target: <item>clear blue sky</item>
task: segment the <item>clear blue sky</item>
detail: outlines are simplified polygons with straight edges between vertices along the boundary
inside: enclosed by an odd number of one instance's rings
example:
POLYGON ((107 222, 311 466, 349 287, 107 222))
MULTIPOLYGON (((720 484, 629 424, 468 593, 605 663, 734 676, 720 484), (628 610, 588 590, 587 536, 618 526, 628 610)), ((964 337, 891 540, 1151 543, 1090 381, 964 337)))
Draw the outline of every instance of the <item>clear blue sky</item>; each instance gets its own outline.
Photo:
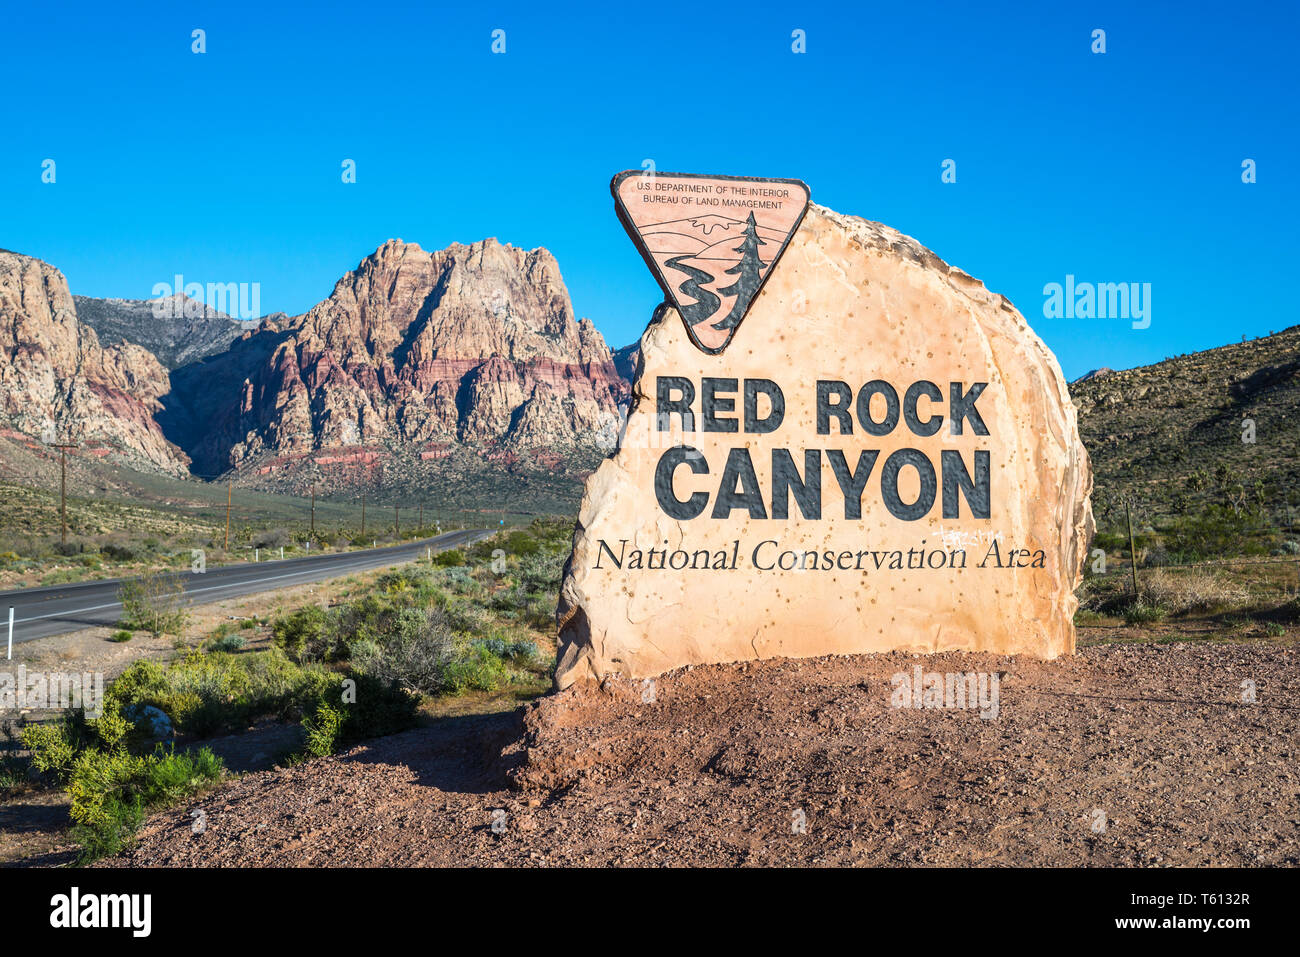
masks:
POLYGON ((62 268, 76 294, 139 298, 180 272, 190 281, 260 282, 262 311, 300 312, 326 296, 337 278, 390 236, 433 248, 487 237, 555 252, 579 314, 589 316, 615 347, 637 338, 660 294, 613 214, 610 175, 650 159, 662 170, 802 178, 818 203, 893 225, 1010 298, 1057 353, 1069 378, 1098 365, 1122 368, 1296 324, 1298 97, 1297 6, 1187 3, 620 4, 250 3, 234 3, 8 3, 0 32, 0 79, 7 96, 0 143, 0 246, 37 256, 62 268), (1044 319, 1042 287, 1070 273, 1082 281, 1152 283, 1152 325, 1136 331, 1124 320, 1044 319), (1258 183, 1240 182, 1244 158, 1257 160, 1258 183), (339 180, 345 157, 357 162, 356 185, 339 180), (1106 30, 1107 53, 1089 52, 1095 28, 1106 30), (957 161, 957 183, 941 183, 941 162, 957 161), (807 54, 790 52, 794 29, 806 30, 807 54), (40 183, 45 158, 57 162, 57 183, 40 183), (195 28, 206 30, 207 53, 190 53, 195 28), (489 50, 495 28, 506 30, 506 54, 489 50))

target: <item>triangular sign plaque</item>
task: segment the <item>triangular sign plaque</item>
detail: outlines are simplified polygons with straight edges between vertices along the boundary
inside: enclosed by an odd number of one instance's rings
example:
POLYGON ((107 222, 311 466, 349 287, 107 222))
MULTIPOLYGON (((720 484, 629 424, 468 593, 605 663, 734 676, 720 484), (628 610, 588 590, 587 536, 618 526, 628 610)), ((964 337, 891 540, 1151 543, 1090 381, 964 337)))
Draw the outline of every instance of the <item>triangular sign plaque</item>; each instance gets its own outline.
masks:
POLYGON ((694 344, 708 354, 718 354, 726 348, 803 218, 809 199, 809 188, 799 180, 717 176, 632 170, 617 174, 610 185, 618 215, 670 301, 679 311, 694 344))

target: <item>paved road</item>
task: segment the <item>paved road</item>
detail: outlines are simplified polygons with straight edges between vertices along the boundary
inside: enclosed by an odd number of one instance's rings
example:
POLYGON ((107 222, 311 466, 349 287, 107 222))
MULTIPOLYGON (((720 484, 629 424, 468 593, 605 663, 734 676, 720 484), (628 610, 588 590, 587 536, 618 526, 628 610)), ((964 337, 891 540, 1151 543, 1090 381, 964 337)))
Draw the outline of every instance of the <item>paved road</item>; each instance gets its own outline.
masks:
MULTIPOLYGON (((436 537, 388 547, 264 562, 212 567, 202 574, 183 573, 185 591, 197 604, 308 583, 405 562, 424 556, 428 547, 438 551, 472 543, 493 533, 488 529, 449 532, 436 537)), ((117 598, 121 578, 0 592, 0 658, 4 653, 7 636, 8 607, 15 607, 14 643, 117 622, 122 610, 117 598)))

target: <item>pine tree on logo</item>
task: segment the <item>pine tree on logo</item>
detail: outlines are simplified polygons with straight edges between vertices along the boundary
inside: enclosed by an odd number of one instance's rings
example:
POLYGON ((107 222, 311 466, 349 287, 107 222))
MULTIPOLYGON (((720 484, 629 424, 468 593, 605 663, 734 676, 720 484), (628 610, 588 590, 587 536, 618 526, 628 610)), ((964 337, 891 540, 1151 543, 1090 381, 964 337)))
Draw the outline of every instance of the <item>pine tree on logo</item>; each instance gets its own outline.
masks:
POLYGON ((727 329, 735 327, 740 321, 759 285, 765 264, 760 259, 758 247, 767 244, 757 234, 754 214, 750 212, 741 246, 733 248, 734 252, 741 253, 742 258, 735 266, 725 271, 729 275, 734 275, 738 277, 732 285, 718 290, 720 296, 737 296, 730 314, 711 326, 716 329, 727 329))

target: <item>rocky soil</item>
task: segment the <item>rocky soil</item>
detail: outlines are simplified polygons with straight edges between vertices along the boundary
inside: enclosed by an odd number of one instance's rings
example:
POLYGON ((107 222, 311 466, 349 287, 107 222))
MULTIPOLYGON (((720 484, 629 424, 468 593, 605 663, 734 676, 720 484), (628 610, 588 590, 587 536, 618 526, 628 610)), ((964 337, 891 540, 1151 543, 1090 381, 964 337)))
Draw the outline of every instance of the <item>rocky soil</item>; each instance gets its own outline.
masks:
POLYGON ((201 799, 207 831, 192 835, 188 806, 152 817, 134 850, 108 864, 117 866, 486 865, 1300 865, 1300 656, 1290 643, 1106 644, 1050 663, 979 655, 842 657, 697 667, 663 675, 651 685, 615 679, 600 687, 583 683, 509 714, 447 718, 435 726, 376 741, 344 755, 239 778, 201 799), (920 664, 928 670, 1001 672, 999 716, 986 720, 974 711, 891 707, 892 676, 920 664), (1245 680, 1255 682, 1257 703, 1242 702, 1245 680))

